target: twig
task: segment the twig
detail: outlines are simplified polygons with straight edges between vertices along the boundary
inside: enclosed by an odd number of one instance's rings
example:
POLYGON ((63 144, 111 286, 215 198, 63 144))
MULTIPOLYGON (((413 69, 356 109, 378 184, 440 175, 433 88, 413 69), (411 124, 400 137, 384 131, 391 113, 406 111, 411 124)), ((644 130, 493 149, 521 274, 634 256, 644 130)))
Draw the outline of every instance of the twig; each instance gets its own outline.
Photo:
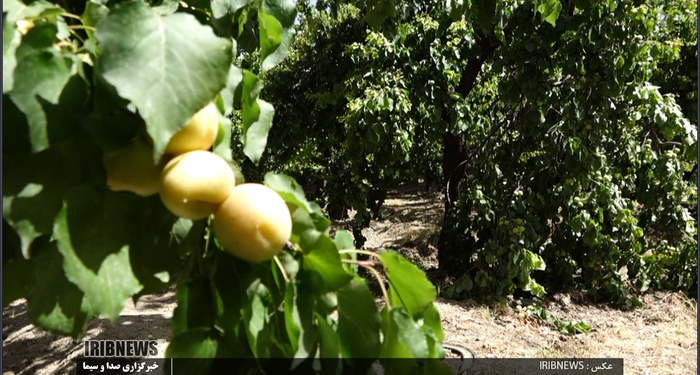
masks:
MULTIPOLYGON (((371 261, 359 261, 347 259, 341 259, 341 262, 345 263, 356 264, 370 271, 374 276, 377 280, 382 291, 384 298, 386 306, 390 311, 391 307, 389 298, 388 293, 385 286, 380 274, 374 267, 376 264, 371 261)), ((370 252, 360 251, 366 253, 370 252)))
POLYGON ((338 252, 339 254, 356 253, 368 255, 376 258, 379 259, 379 255, 373 252, 365 250, 355 249, 348 249, 344 250, 339 250, 338 252))
POLYGON ((275 255, 274 258, 274 260, 279 268, 281 272, 286 283, 289 283, 289 279, 288 275, 277 255, 275 255))
POLYGON ((81 29, 93 31, 95 30, 95 28, 90 26, 80 25, 70 25, 66 27, 70 30, 79 29, 81 29))
POLYGON ((61 13, 60 16, 71 18, 75 19, 80 20, 82 21, 80 16, 75 15, 70 13, 61 13))
POLYGON ((388 293, 385 286, 380 274, 378 272, 374 267, 366 265, 362 266, 367 269, 371 272, 372 272, 375 277, 377 280, 382 291, 385 301, 385 305, 387 308, 387 310, 391 310, 391 306, 389 298, 388 293))

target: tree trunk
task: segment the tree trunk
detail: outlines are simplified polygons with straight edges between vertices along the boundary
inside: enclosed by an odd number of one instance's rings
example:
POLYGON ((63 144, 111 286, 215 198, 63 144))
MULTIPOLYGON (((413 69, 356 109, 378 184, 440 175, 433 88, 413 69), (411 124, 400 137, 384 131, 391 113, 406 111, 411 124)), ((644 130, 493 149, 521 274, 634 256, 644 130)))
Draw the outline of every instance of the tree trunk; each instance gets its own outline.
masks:
MULTIPOLYGON (((459 198, 458 185, 465 175, 464 171, 467 154, 465 148, 465 134, 443 133, 443 164, 443 190, 445 194, 445 212, 438 244, 438 257, 439 267, 448 273, 459 270, 461 259, 459 252, 468 253, 459 247, 459 233, 454 230, 455 219, 452 207, 459 198)), ((474 87, 477 78, 485 61, 492 55, 496 47, 491 42, 491 36, 477 32, 476 37, 482 53, 477 57, 469 59, 463 71, 456 89, 457 93, 466 98, 474 87)), ((449 124, 452 120, 448 114, 447 108, 443 108, 443 120, 449 124)))
POLYGON ((444 207, 445 211, 441 230, 438 242, 438 257, 439 267, 449 273, 449 269, 453 269, 453 263, 457 255, 455 252, 457 247, 455 241, 455 237, 452 230, 451 209, 459 197, 458 185, 463 175, 463 163, 466 159, 465 138, 463 134, 457 135, 450 133, 444 133, 442 138, 443 140, 443 186, 445 197, 444 207))

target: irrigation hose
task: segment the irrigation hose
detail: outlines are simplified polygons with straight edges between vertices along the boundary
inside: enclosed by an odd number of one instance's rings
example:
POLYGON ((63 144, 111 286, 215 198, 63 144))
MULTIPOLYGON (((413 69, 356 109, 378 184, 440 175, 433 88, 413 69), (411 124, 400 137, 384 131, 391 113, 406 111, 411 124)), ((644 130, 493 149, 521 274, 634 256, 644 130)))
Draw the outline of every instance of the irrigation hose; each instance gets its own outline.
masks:
POLYGON ((461 355, 461 362, 459 370, 456 375, 461 375, 465 373, 469 369, 473 367, 476 356, 475 352, 471 349, 463 346, 459 346, 455 344, 443 343, 443 348, 448 349, 454 353, 461 355), (471 356, 471 358, 467 357, 471 356))

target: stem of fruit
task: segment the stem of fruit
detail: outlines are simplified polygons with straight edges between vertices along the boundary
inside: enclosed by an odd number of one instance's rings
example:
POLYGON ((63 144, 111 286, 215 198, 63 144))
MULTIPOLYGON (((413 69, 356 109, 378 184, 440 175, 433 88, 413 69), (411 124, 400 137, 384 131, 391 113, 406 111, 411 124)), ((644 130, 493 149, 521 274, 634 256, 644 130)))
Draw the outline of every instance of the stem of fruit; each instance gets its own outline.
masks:
POLYGON ((60 16, 71 18, 78 19, 76 20, 81 20, 81 17, 77 15, 70 13, 61 13, 60 16))
POLYGON ((355 249, 347 249, 345 250, 339 250, 338 253, 343 254, 350 253, 363 254, 371 256, 379 259, 379 255, 373 252, 365 250, 355 249))
POLYGON ((382 280, 381 276, 378 271, 374 267, 375 263, 371 261, 359 261, 346 259, 342 259, 341 262, 347 263, 356 264, 370 271, 374 276, 377 280, 382 291, 385 302, 386 307, 390 310, 391 306, 389 298, 388 293, 382 280))
POLYGON ((213 217, 211 214, 207 219, 207 225, 205 231, 205 241, 203 249, 199 249, 198 260, 200 272, 202 275, 206 275, 205 266, 203 260, 207 253, 209 248, 210 241, 212 234, 211 226, 212 226, 213 217))
POLYGON ((359 264, 358 262, 358 264, 372 272, 378 282, 383 294, 387 311, 391 310, 391 306, 389 298, 388 293, 383 282, 379 273, 374 267, 367 265, 359 264))
POLYGON ((70 30, 81 29, 93 31, 95 30, 95 28, 90 26, 78 25, 71 25, 66 27, 70 30))
POLYGON ((274 259, 281 272, 286 283, 289 283, 289 278, 287 273, 278 257, 275 254, 274 259))
POLYGON ((69 32, 78 39, 79 39, 82 44, 86 43, 85 42, 83 38, 73 29, 69 29, 69 32))

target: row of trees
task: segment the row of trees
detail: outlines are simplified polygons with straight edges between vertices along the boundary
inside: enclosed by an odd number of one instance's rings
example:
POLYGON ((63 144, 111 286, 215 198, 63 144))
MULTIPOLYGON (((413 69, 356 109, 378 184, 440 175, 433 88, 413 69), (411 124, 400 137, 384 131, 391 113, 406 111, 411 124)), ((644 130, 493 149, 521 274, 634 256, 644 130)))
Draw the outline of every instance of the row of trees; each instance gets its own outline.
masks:
MULTIPOLYGON (((341 217, 349 207, 357 210, 355 236, 362 245, 361 231, 377 213, 391 184, 421 178, 445 192, 445 218, 439 238, 440 267, 459 279, 447 293, 498 299, 519 289, 539 295, 555 287, 579 287, 629 307, 637 303, 628 291, 644 291, 651 287, 694 291, 696 283, 696 224, 688 209, 697 203, 696 3, 691 1, 579 1, 448 2, 446 7, 423 1, 398 2, 379 30, 367 27, 364 5, 351 1, 300 5, 301 25, 288 59, 265 76, 264 95, 277 104, 276 123, 269 141, 276 145, 262 158, 260 170, 281 170, 309 183, 324 182, 318 195, 332 217, 341 217)), ((248 175, 255 176, 255 166, 247 165, 248 175)))

